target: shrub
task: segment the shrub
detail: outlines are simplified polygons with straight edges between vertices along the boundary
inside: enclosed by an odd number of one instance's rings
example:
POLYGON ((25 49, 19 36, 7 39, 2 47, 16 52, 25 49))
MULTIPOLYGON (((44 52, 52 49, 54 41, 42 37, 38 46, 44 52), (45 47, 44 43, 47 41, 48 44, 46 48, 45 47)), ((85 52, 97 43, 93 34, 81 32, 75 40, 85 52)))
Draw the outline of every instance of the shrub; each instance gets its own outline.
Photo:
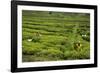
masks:
POLYGON ((34 48, 30 49, 32 48, 27 48, 26 50, 24 47, 22 51, 24 55, 34 55, 38 53, 39 51, 40 53, 42 49, 38 48, 34 48))
POLYGON ((27 35, 23 35, 22 40, 31 39, 32 39, 32 36, 27 35))
POLYGON ((59 50, 53 49, 48 49, 47 53, 48 57, 60 59, 63 57, 63 52, 59 50))
POLYGON ((66 42, 68 41, 64 39, 64 40, 61 41, 61 45, 65 45, 69 43, 66 42))
POLYGON ((84 49, 80 50, 79 54, 79 58, 82 59, 89 59, 90 57, 90 50, 87 48, 82 48, 84 49))
POLYGON ((79 51, 72 50, 74 51, 66 51, 64 54, 64 58, 65 60, 69 60, 70 58, 70 60, 79 59, 89 59, 90 58, 90 54, 89 50, 84 49, 86 50, 83 49, 79 51))
POLYGON ((64 58, 65 60, 72 59, 78 59, 76 58, 77 56, 76 57, 77 53, 76 51, 66 51, 64 54, 64 58))
POLYGON ((38 36, 33 36, 32 39, 33 42, 39 42, 41 38, 38 36))
POLYGON ((90 41, 90 36, 85 36, 87 37, 83 37, 82 36, 83 40, 90 41))

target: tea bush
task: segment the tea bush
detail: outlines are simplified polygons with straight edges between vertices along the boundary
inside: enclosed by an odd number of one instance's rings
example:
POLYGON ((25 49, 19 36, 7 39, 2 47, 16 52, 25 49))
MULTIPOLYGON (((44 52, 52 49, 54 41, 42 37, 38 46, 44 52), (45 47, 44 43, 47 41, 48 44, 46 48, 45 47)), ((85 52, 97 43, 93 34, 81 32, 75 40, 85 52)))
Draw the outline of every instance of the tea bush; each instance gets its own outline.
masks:
POLYGON ((22 58, 23 62, 27 62, 42 61, 52 61, 61 60, 65 60, 88 59, 90 58, 90 15, 87 13, 74 13, 64 12, 40 11, 33 11, 23 10, 22 13, 22 58), (73 46, 73 43, 78 41, 82 41, 81 42, 82 47, 78 50, 75 50, 73 46), (85 37, 81 36, 83 35, 87 35, 85 37))

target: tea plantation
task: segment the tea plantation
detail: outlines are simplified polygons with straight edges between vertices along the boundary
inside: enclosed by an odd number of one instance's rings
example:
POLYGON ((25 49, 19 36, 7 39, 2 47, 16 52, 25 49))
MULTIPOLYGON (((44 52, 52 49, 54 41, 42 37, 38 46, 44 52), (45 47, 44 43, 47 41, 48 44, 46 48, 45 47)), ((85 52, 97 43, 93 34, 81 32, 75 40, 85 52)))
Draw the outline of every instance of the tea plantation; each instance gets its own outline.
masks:
POLYGON ((78 60, 89 59, 90 57, 90 15, 86 13, 78 13, 60 12, 42 11, 33 11, 23 10, 22 13, 22 61, 25 62, 45 61, 50 61, 67 60, 78 60))

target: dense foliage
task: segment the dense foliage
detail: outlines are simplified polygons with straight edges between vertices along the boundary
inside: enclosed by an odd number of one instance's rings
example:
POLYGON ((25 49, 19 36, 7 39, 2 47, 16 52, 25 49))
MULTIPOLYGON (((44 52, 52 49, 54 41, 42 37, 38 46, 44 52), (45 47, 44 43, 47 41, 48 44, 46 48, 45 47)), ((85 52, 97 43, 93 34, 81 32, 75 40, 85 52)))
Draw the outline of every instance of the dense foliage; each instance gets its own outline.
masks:
POLYGON ((22 58, 23 62, 43 61, 50 61, 63 60, 67 60, 84 59, 89 59, 90 57, 90 15, 85 13, 74 13, 62 12, 58 12, 40 11, 27 11, 23 10, 22 13, 22 58))

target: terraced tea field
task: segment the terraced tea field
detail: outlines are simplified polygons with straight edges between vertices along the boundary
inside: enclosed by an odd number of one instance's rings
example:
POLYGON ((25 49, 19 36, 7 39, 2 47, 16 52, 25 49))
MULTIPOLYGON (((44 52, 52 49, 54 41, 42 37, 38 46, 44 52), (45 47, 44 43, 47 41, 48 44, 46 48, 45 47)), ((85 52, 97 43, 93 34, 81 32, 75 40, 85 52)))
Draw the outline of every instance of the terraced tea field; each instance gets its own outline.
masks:
POLYGON ((74 13, 62 12, 58 12, 40 11, 33 11, 23 10, 22 13, 22 58, 23 62, 27 62, 44 61, 51 61, 64 60, 68 60, 85 59, 89 59, 90 57, 90 15, 85 13, 74 13))

